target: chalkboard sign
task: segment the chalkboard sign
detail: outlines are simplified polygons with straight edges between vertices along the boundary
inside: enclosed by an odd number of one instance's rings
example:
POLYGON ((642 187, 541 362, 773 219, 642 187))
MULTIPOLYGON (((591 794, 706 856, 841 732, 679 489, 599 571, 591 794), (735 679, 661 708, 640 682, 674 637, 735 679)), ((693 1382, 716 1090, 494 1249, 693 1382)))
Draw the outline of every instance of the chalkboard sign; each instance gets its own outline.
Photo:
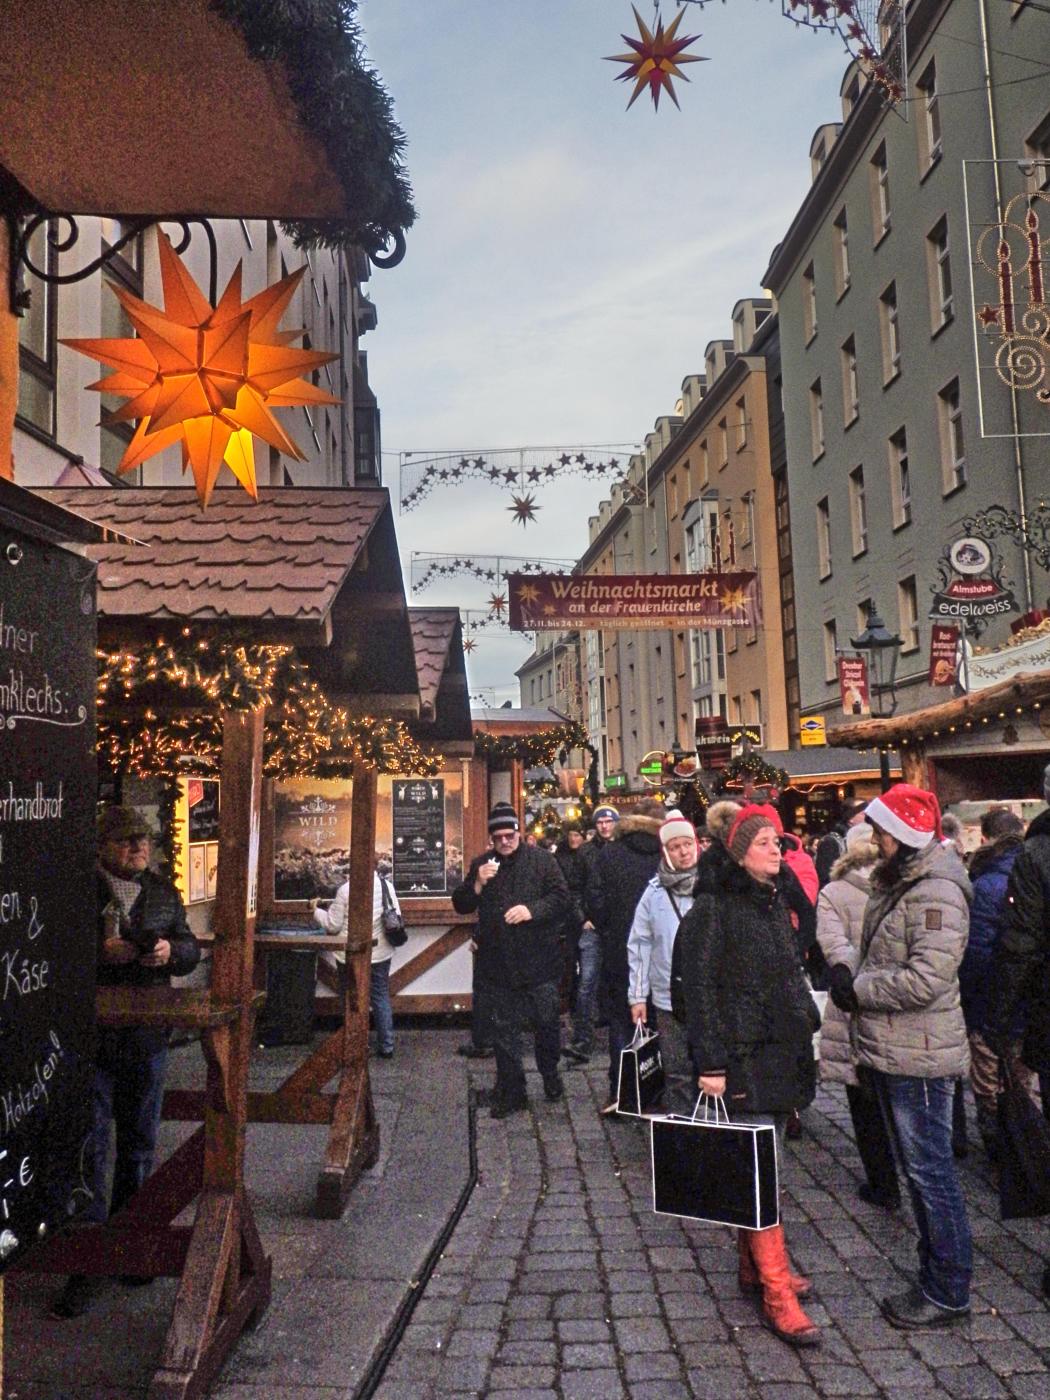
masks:
POLYGON ((88 1202, 86 1144, 89 1131, 94 1028, 96 918, 95 907, 95 565, 77 554, 16 532, 0 515, 0 1271, 88 1202))
POLYGON ((220 782, 216 779, 191 778, 186 780, 188 811, 188 842, 193 843, 218 840, 219 824, 220 782))
POLYGON ((442 893, 447 889, 445 827, 444 781, 439 779, 424 780, 395 780, 392 789, 392 855, 394 888, 400 894, 442 893))

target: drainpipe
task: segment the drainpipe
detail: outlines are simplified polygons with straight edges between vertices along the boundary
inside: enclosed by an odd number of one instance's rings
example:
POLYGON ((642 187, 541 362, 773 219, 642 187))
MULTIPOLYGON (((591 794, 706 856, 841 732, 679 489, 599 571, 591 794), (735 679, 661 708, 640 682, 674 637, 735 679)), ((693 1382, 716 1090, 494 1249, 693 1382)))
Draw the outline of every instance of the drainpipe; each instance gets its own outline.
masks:
MULTIPOLYGON (((983 76, 987 110, 994 185, 996 219, 1001 227, 1003 216, 1002 190, 999 169, 999 154, 991 68, 991 51, 988 26, 987 0, 979 0, 979 11, 983 76)), ((1026 539, 1028 529, 1027 500, 1019 422, 1017 389, 1011 384, 1010 391, 1012 437, 1016 488, 1021 525, 1026 539)), ((1026 612, 1034 608, 1032 568, 1029 550, 1025 546, 1022 550, 1022 563, 1026 604, 1026 612)))
MULTIPOLYGON (((347 271, 346 262, 348 254, 341 250, 338 261, 339 357, 338 363, 341 376, 348 384, 352 384, 352 373, 347 373, 346 349, 347 289, 347 271)), ((348 453, 347 449, 348 421, 351 428, 353 423, 352 410, 349 419, 344 395, 341 391, 340 396, 341 431, 339 435, 340 447, 340 465, 341 485, 356 485, 356 475, 352 478, 348 476, 348 453)))

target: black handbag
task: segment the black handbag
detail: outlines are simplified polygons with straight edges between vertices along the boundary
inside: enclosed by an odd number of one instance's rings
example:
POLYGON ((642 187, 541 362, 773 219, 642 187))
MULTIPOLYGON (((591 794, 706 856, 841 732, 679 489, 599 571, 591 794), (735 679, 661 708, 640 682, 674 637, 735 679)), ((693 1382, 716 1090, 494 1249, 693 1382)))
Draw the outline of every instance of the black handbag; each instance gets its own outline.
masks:
POLYGON ((643 1023, 638 1023, 633 1041, 621 1052, 620 1061, 617 1100, 617 1110, 620 1114, 639 1117, 648 1112, 659 1099, 664 1089, 665 1077, 658 1033, 647 1033, 643 1023))
POLYGON ((714 1100, 714 1119, 702 1094, 691 1118, 669 1115, 651 1118, 651 1156, 654 1212, 750 1230, 766 1229, 779 1223, 779 1198, 775 1126, 730 1121, 722 1099, 714 1100), (696 1117, 703 1103, 704 1117, 696 1117))
POLYGON ((380 877, 383 907, 382 916, 382 925, 387 942, 394 948, 402 947, 408 940, 408 933, 401 912, 395 905, 386 877, 380 877))
POLYGON ((1022 1085, 1018 1083, 1007 1063, 1002 1062, 1002 1083, 997 1102, 1000 1210, 1002 1219, 1030 1218, 1050 1214, 1050 1124, 1022 1085))

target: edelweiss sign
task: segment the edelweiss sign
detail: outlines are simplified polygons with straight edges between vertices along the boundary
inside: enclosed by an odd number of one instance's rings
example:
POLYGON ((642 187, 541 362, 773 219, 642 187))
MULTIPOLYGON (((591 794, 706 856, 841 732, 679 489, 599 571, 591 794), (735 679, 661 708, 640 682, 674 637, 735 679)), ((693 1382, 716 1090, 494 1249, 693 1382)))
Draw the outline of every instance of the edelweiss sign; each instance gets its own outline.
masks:
POLYGON ((512 630, 621 629, 646 629, 757 626, 762 622, 757 591, 757 575, 753 572, 710 572, 686 575, 645 575, 627 574, 592 576, 508 574, 509 625, 512 630))

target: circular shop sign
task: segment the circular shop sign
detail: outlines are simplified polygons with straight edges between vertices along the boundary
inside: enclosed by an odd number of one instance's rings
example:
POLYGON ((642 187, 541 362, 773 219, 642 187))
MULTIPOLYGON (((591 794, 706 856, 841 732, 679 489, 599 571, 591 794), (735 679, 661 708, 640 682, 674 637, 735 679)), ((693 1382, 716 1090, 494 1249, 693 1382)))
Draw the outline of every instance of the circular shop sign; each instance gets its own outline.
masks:
POLYGON ((991 565, 991 548, 981 537, 962 537, 952 543, 949 549, 949 558, 952 568, 958 573, 964 575, 976 575, 986 573, 991 565))

